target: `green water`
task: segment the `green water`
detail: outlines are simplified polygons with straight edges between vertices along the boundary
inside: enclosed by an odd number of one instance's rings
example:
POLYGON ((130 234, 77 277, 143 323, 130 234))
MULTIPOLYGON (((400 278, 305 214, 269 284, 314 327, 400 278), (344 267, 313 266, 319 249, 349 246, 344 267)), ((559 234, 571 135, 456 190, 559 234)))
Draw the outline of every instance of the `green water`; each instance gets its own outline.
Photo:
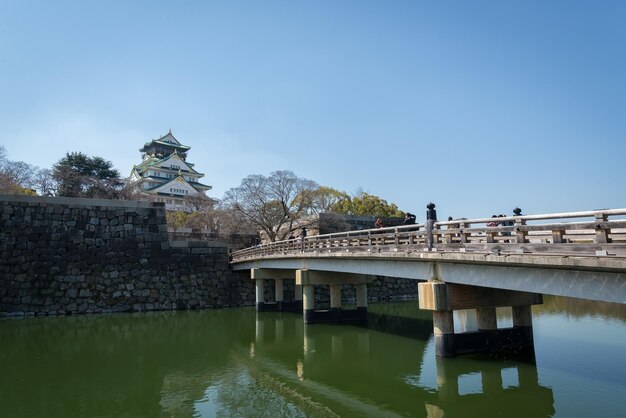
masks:
MULTIPOLYGON (((442 360, 435 357, 429 315, 418 310, 416 302, 370 305, 370 327, 335 325, 303 325, 300 314, 257 313, 250 309, 230 309, 202 311, 0 320, 0 417, 449 417, 626 417, 626 306, 546 297, 545 305, 533 307, 536 364, 511 360, 493 360, 479 355, 442 360)), ((510 311, 499 311, 499 326, 510 325, 510 311)))

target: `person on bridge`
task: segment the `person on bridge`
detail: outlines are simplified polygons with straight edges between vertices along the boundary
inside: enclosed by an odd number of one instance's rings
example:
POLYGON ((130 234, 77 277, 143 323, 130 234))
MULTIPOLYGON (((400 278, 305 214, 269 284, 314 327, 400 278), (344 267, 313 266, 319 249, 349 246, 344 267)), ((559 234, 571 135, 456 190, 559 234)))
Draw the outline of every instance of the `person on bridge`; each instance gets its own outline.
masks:
MULTIPOLYGON (((486 224, 487 227, 495 227, 499 225, 499 223, 495 221, 491 221, 486 224)), ((491 218, 497 218, 498 216, 494 214, 491 218)))
MULTIPOLYGON (((449 224, 447 225, 447 229, 459 229, 460 227, 460 223, 455 223, 453 224, 449 224)), ((452 221, 455 219, 451 216, 450 215, 447 219, 448 222, 452 221)), ((452 235, 455 237, 460 237, 460 233, 456 232, 452 235)), ((463 219, 462 217, 461 219, 463 219)))
POLYGON ((306 227, 302 227, 301 230, 300 238, 301 242, 301 252, 304 252, 304 245, 305 239, 307 235, 307 231, 306 227))
MULTIPOLYGON (((510 220, 506 220, 501 222, 501 226, 505 226, 506 227, 510 226, 514 226, 514 222, 510 220)), ((502 236, 510 236, 512 235, 510 231, 504 231, 500 234, 502 234, 502 236)), ((507 239, 508 240, 504 240, 505 243, 510 243, 511 241, 507 239)), ((507 217, 503 214, 502 214, 498 216, 501 217, 507 217)))
POLYGON ((374 228, 382 228, 384 227, 382 219, 379 217, 378 217, 375 222, 374 226, 376 227, 374 228))
POLYGON ((405 218, 403 222, 403 225, 410 225, 415 224, 416 220, 416 215, 415 215, 408 212, 405 214, 405 218))

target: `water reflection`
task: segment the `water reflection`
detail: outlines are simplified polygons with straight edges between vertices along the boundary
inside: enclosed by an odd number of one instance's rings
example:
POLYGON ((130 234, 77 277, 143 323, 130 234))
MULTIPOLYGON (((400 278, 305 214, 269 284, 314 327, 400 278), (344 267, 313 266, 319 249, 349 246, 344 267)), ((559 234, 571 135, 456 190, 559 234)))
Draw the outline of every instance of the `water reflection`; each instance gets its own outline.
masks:
MULTIPOLYGON (((302 332, 302 354, 286 361, 284 355, 276 355, 283 343, 269 338, 266 332, 261 339, 257 333, 255 348, 255 364, 269 373, 280 377, 284 385, 293 385, 290 390, 305 398, 323 400, 323 404, 332 411, 350 416, 424 416, 433 417, 456 416, 472 417, 495 416, 496 412, 507 411, 507 417, 544 417, 554 415, 554 399, 551 389, 539 384, 536 364, 517 361, 490 361, 483 357, 448 359, 435 359, 433 352, 425 353, 431 344, 432 322, 419 318, 410 318, 376 313, 370 316, 370 327, 362 327, 320 324, 315 326, 289 327, 292 336, 302 332), (436 386, 430 387, 421 383, 422 363, 436 363, 436 386), (474 387, 465 380, 467 376, 474 377, 474 387), (417 408, 421 400, 424 409, 417 408)), ((286 319, 276 320, 261 313, 257 318, 257 329, 285 329, 286 319)))
POLYGON ((80 316, 0 321, 0 393, 0 417, 65 417, 110 416, 128 417, 159 416, 163 410, 181 410, 184 416, 191 412, 194 400, 200 396, 210 380, 221 371, 228 358, 228 351, 223 347, 248 342, 255 318, 240 311, 224 310, 209 313, 184 312, 99 316, 80 316), (227 323, 242 333, 221 333, 222 323, 227 323))
POLYGON ((483 356, 466 356, 441 360, 434 356, 430 315, 419 311, 415 302, 371 305, 368 327, 322 324, 303 326, 301 315, 269 312, 257 314, 253 309, 230 309, 196 312, 177 312, 125 315, 40 318, 0 321, 0 417, 74 417, 97 416, 136 417, 213 417, 218 416, 293 417, 382 416, 455 417, 503 416, 512 417, 565 416, 618 416, 622 410, 620 394, 626 389, 626 361, 622 354, 626 348, 625 306, 602 306, 594 312, 592 306, 546 297, 546 305, 534 309, 536 350, 539 365, 510 360, 491 360, 483 356))
POLYGON ((535 364, 518 362, 512 363, 503 361, 487 363, 436 358, 437 378, 437 399, 426 401, 425 405, 428 417, 460 416, 479 417, 508 416, 535 417, 551 417, 555 413, 554 404, 554 396, 551 388, 539 384, 538 372, 535 364))

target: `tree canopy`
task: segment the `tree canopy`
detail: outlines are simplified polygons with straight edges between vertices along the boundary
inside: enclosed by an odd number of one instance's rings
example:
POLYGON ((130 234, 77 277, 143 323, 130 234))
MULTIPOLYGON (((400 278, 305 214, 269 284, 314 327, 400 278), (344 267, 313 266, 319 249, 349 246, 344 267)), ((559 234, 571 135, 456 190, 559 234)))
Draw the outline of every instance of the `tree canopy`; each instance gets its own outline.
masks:
POLYGON ((390 203, 380 197, 363 192, 353 197, 343 194, 331 207, 332 212, 348 215, 367 216, 388 217, 400 217, 405 216, 403 212, 399 210, 396 204, 390 203))
POLYGON ((119 177, 119 172, 113 168, 112 163, 100 157, 90 157, 80 152, 67 153, 67 154, 53 166, 52 176, 58 184, 58 189, 57 193, 59 196, 76 197, 92 197, 109 198, 118 197, 119 191, 123 188, 124 184, 119 177))
POLYGON ((227 191, 222 202, 222 208, 229 208, 234 211, 241 221, 265 233, 270 241, 285 239, 296 226, 308 215, 325 210, 333 198, 331 189, 323 189, 314 181, 298 177, 290 170, 272 172, 269 176, 257 175, 250 175, 243 179, 239 187, 233 188, 227 191))
POLYGON ((291 171, 274 171, 269 176, 251 175, 243 179, 240 186, 227 191, 220 205, 222 210, 226 212, 230 211, 237 223, 262 232, 271 241, 283 240, 294 230, 307 224, 307 218, 311 219, 309 215, 332 212, 336 214, 390 217, 403 217, 402 213, 395 204, 391 204, 377 196, 361 193, 353 197, 341 191, 325 186, 321 186, 314 181, 298 177, 291 171))
POLYGON ((4 147, 0 145, 0 193, 7 194, 36 194, 32 188, 35 183, 35 175, 38 169, 22 161, 10 161, 7 157, 6 151, 4 147))

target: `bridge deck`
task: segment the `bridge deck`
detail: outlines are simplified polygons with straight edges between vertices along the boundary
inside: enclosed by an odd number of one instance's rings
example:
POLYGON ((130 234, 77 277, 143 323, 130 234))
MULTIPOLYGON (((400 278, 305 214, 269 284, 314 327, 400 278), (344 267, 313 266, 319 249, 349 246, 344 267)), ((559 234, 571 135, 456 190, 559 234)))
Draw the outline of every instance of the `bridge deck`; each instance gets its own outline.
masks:
POLYGON ((447 282, 575 297, 613 302, 626 303, 626 220, 608 218, 626 215, 626 209, 544 215, 522 216, 495 219, 500 225, 487 227, 495 218, 486 218, 435 223, 431 231, 424 224, 307 237, 303 240, 291 240, 265 244, 235 252, 232 257, 232 265, 235 270, 254 268, 305 269, 378 275, 426 280, 437 278, 447 282), (558 219, 590 218, 594 220, 582 222, 553 222, 558 219), (544 222, 532 225, 528 222, 544 222))

